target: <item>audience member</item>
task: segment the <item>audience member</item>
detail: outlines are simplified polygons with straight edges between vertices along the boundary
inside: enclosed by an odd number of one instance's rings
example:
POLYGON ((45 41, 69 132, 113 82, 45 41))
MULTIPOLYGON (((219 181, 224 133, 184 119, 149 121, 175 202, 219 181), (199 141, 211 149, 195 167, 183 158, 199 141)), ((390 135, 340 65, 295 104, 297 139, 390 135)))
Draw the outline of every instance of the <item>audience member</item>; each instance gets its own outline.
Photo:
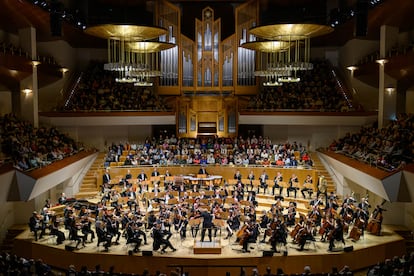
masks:
POLYGON ((66 106, 62 107, 64 111, 130 111, 134 110, 145 111, 164 111, 168 109, 163 98, 156 95, 153 91, 152 87, 135 86, 132 84, 119 83, 115 81, 115 76, 113 72, 105 71, 102 64, 93 62, 84 73, 78 86, 76 91, 70 99, 66 106))
POLYGON ((13 113, 3 116, 1 128, 3 138, 2 145, 3 152, 12 159, 15 167, 20 170, 26 170, 33 169, 45 166, 53 162, 74 154, 78 152, 78 145, 73 139, 66 135, 61 133, 54 127, 48 128, 44 127, 34 128, 33 125, 26 121, 19 120, 13 113))
POLYGON ((291 82, 285 83, 281 86, 263 86, 263 90, 257 95, 250 98, 247 107, 248 110, 261 111, 324 111, 345 112, 353 110, 352 105, 345 96, 340 87, 337 86, 336 78, 332 73, 332 67, 328 60, 313 60, 314 69, 312 70, 297 72, 297 77, 301 77, 299 82, 291 82))
POLYGON ((403 168, 406 164, 414 162, 414 114, 399 114, 396 119, 382 129, 378 129, 375 125, 368 127, 361 127, 360 131, 352 134, 348 133, 343 137, 334 141, 328 146, 328 150, 334 151, 369 164, 385 170, 394 170, 403 168))

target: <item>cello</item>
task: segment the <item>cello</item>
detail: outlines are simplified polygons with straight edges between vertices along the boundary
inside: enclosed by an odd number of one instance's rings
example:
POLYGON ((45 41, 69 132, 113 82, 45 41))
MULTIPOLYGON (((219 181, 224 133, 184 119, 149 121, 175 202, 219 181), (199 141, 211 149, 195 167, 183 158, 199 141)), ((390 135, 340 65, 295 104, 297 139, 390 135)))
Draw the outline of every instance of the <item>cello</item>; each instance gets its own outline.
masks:
POLYGON ((240 245, 243 245, 244 241, 248 238, 249 235, 248 230, 248 225, 246 224, 244 225, 243 225, 241 229, 237 232, 237 236, 236 234, 237 240, 238 240, 240 245))
POLYGON ((298 224, 296 224, 294 229, 291 231, 290 235, 294 240, 295 238, 295 237, 302 228, 304 228, 302 225, 298 224))
POLYGON ((353 227, 350 232, 349 234, 349 238, 353 239, 351 240, 357 241, 359 240, 364 228, 365 228, 365 221, 362 217, 358 217, 355 221, 353 227))

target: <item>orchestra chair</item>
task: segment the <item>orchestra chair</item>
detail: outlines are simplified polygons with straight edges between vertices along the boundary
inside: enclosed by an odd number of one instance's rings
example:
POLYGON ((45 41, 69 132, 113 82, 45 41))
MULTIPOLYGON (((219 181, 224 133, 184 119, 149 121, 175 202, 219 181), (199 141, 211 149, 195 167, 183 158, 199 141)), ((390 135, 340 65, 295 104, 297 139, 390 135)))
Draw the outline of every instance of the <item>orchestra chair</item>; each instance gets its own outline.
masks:
POLYGON ((223 202, 223 200, 221 198, 213 198, 212 201, 218 203, 220 206, 223 202))
POLYGON ((213 185, 216 187, 220 187, 222 182, 222 178, 215 178, 213 181, 213 185))
POLYGON ((145 192, 143 195, 143 197, 147 202, 153 200, 155 197, 155 193, 153 192, 145 192))
POLYGON ((274 184, 274 180, 272 179, 268 179, 267 181, 266 179, 267 188, 267 192, 271 191, 272 188, 274 184))
POLYGON ((179 198, 175 197, 168 200, 168 205, 174 205, 178 204, 178 199, 179 198))
POLYGON ((182 180, 182 179, 181 177, 181 182, 178 181, 178 178, 179 177, 170 176, 166 176, 168 177, 165 177, 164 181, 164 185, 167 184, 168 184, 172 183, 174 186, 177 185, 179 186, 181 184, 182 180), (177 179, 175 179, 176 177, 177 179))
POLYGON ((315 239, 306 239, 306 241, 304 247, 305 249, 310 250, 311 244, 312 246, 314 251, 315 250, 316 252, 317 248, 316 241, 315 239))
POLYGON ((200 193, 198 192, 191 192, 191 197, 194 198, 201 196, 200 195, 200 193))
MULTIPOLYGON (((283 187, 284 192, 285 190, 286 196, 287 194, 287 188, 289 187, 288 183, 284 181, 280 181, 279 183, 278 181, 278 185, 281 187, 283 187)), ((282 197, 282 194, 281 195, 282 197)))
POLYGON ((228 185, 234 187, 237 183, 238 180, 236 179, 228 179, 227 181, 228 185))
POLYGON ((204 198, 200 200, 200 204, 201 203, 205 205, 209 205, 209 199, 205 198, 204 198))
POLYGON ((229 217, 229 211, 223 211, 221 214, 221 219, 226 221, 229 217))
POLYGON ((46 241, 47 243, 48 244, 53 245, 57 245, 57 235, 53 235, 49 234, 48 233, 46 241))
POLYGON ((257 191, 258 187, 260 187, 260 180, 258 179, 254 179, 256 180, 252 180, 253 188, 254 191, 257 191))
POLYGON ((184 202, 190 205, 194 203, 194 199, 192 198, 188 198, 184 200, 184 202))
POLYGON ((161 179, 161 177, 159 176, 151 176, 150 178, 150 182, 152 182, 152 184, 157 183, 159 184, 161 179))
POLYGON ((240 203, 240 205, 246 206, 250 206, 250 201, 245 200, 241 200, 240 203))
POLYGON ((219 237, 221 238, 222 234, 222 229, 225 229, 225 225, 226 221, 223 219, 213 219, 213 223, 214 227, 213 227, 212 231, 215 231, 216 228, 219 233, 219 237))
POLYGON ((225 203, 226 207, 230 207, 234 202, 234 198, 232 197, 228 197, 225 199, 225 203))

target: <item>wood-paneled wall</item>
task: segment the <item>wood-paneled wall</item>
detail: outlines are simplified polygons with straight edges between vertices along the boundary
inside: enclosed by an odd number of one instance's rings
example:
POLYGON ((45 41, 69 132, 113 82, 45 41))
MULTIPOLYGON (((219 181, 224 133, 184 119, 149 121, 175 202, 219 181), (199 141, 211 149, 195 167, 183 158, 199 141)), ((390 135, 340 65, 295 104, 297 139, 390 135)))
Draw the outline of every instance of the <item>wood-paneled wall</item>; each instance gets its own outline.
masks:
MULTIPOLYGON (((255 179, 258 179, 264 170, 268 174, 269 180, 273 180, 277 173, 277 172, 281 172, 283 176, 283 181, 288 182, 289 178, 294 174, 298 175, 299 183, 299 187, 301 187, 307 175, 311 175, 314 186, 314 190, 316 190, 317 180, 318 175, 316 170, 312 169, 294 168, 264 167, 226 166, 207 166, 206 169, 209 175, 218 175, 222 176, 224 180, 233 179, 236 171, 239 170, 243 178, 246 178, 251 170, 254 171, 255 179)), ((144 167, 112 167, 108 169, 112 179, 124 178, 129 169, 133 178, 136 178, 142 170, 146 173, 149 179, 154 169, 151 165, 144 167)), ((173 175, 196 175, 198 172, 200 167, 191 165, 189 166, 179 166, 157 167, 157 169, 161 175, 165 174, 166 169, 173 175)), ((98 177, 98 185, 102 185, 102 176, 98 177)), ((100 172, 102 174, 106 171, 104 169, 100 172)))

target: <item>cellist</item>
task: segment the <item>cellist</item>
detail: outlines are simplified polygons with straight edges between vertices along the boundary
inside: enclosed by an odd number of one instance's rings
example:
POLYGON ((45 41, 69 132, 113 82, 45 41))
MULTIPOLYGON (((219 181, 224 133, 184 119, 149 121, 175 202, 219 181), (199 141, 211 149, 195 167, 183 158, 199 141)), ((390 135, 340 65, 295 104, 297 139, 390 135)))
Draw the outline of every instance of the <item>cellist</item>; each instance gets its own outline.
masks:
POLYGON ((345 245, 345 241, 343 237, 343 226, 342 222, 340 218, 337 218, 335 221, 335 227, 332 231, 329 236, 330 236, 329 251, 333 251, 331 250, 333 249, 335 240, 340 241, 345 245))
POLYGON ((250 251, 248 248, 248 244, 256 242, 256 241, 258 234, 258 226, 253 219, 248 219, 244 227, 241 229, 242 233, 238 234, 238 238, 240 236, 239 244, 241 244, 243 253, 249 253, 250 251))
POLYGON ((299 245, 299 251, 302 251, 307 240, 314 240, 313 233, 313 223, 311 220, 307 220, 306 223, 305 227, 301 228, 295 238, 296 243, 300 244, 299 245))
POLYGON ((278 243, 282 243, 285 247, 287 243, 286 237, 287 239, 287 228, 285 223, 279 219, 278 219, 275 224, 275 226, 272 232, 272 235, 270 239, 270 243, 273 251, 275 252, 279 252, 277 250, 277 245, 278 243))
POLYGON ((334 221, 333 216, 329 213, 328 212, 325 218, 324 218, 321 226, 319 230, 319 234, 321 234, 321 241, 325 241, 327 237, 330 232, 334 227, 334 221))

